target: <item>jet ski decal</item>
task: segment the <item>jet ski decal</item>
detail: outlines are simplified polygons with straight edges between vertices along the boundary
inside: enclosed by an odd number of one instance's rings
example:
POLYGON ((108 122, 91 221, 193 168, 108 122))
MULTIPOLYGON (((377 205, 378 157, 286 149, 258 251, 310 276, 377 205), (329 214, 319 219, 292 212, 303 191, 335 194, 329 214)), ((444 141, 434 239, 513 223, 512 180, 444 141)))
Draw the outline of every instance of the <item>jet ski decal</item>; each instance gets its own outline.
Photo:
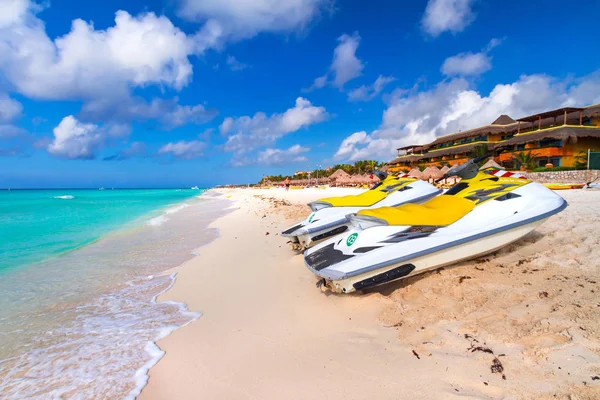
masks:
POLYGON ((401 191, 405 190, 412 189, 412 187, 405 186, 410 183, 412 182, 408 181, 406 182, 402 182, 394 185, 388 186, 382 189, 381 191, 384 192, 389 193, 397 189, 397 191, 401 191))
POLYGON ((399 243, 408 240, 426 237, 436 231, 439 228, 435 226, 413 226, 407 229, 389 236, 386 240, 379 242, 382 243, 399 243))
POLYGON ((345 254, 341 251, 334 248, 335 244, 332 243, 313 253, 305 257, 305 262, 312 268, 317 271, 324 269, 332 265, 348 259, 354 257, 353 255, 349 255, 345 254))
POLYGON ((498 197, 502 195, 506 192, 514 189, 520 186, 516 184, 498 184, 498 186, 487 189, 477 189, 471 194, 464 196, 464 198, 474 201, 478 205, 488 200, 498 197))

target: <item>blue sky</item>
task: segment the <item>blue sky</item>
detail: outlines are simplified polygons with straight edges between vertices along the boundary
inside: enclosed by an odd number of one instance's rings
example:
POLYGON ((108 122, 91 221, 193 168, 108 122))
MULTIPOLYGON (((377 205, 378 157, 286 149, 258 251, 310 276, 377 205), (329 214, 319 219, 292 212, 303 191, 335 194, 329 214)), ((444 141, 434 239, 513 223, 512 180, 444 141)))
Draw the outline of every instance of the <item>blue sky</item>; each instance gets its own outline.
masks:
POLYGON ((487 124, 504 112, 514 118, 567 105, 586 105, 600 102, 600 69, 598 51, 600 6, 594 1, 538 1, 520 2, 469 0, 434 0, 413 2, 317 0, 221 0, 105 1, 101 2, 4 0, 0 1, 0 187, 170 187, 255 182, 264 174, 281 174, 361 159, 390 160, 398 146, 432 141, 436 136, 487 124))

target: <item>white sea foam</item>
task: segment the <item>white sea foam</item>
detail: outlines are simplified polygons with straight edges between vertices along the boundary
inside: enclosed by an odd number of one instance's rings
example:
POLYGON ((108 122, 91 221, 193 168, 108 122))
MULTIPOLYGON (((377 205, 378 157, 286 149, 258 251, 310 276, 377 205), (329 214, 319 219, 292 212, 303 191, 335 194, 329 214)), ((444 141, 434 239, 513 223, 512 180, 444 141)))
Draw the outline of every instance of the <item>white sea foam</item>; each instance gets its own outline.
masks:
POLYGON ((153 226, 159 226, 163 224, 169 220, 164 214, 157 217, 153 218, 146 222, 146 225, 153 226))
POLYGON ((188 203, 183 203, 171 208, 170 208, 165 211, 166 214, 172 214, 182 210, 190 206, 188 203))
POLYGON ((164 214, 158 216, 153 218, 146 222, 146 225, 153 226, 160 226, 164 224, 165 222, 169 221, 168 215, 176 213, 190 206, 188 203, 183 203, 178 205, 171 208, 165 210, 164 214))
POLYGON ((64 200, 74 199, 75 197, 71 195, 63 195, 61 196, 55 196, 52 198, 59 199, 66 199, 64 200))

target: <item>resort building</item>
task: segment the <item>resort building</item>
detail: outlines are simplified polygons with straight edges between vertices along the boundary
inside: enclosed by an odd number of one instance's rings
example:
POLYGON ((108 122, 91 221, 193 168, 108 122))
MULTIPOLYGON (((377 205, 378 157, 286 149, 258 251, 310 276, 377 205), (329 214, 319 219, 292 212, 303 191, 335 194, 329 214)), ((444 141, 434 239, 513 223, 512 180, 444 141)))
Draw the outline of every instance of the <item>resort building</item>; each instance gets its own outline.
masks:
POLYGON ((532 115, 515 120, 506 115, 502 115, 488 125, 439 137, 429 144, 405 146, 398 149, 398 157, 388 163, 390 172, 406 171, 417 167, 453 165, 460 164, 468 160, 476 147, 483 145, 489 150, 495 150, 500 154, 493 159, 505 168, 512 169, 519 169, 514 157, 515 153, 531 151, 539 167, 550 163, 554 166, 574 166, 580 153, 591 149, 600 150, 600 104, 590 106, 581 108, 569 107, 532 115))

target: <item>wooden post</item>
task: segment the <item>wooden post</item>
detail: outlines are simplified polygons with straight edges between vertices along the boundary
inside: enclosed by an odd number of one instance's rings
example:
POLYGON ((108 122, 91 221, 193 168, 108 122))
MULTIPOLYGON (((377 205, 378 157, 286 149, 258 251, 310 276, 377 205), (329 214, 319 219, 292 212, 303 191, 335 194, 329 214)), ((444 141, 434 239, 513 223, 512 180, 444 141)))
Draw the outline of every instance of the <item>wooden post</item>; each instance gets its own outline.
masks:
POLYGON ((580 113, 579 124, 582 125, 582 112, 580 109, 580 113))
POLYGON ((563 125, 567 125, 567 112, 565 109, 564 114, 564 121, 563 125))
POLYGON ((521 133, 520 132, 520 121, 518 121, 518 130, 517 134, 521 133))
POLYGON ((538 117, 538 130, 542 129, 541 128, 541 121, 542 119, 540 114, 538 117))

